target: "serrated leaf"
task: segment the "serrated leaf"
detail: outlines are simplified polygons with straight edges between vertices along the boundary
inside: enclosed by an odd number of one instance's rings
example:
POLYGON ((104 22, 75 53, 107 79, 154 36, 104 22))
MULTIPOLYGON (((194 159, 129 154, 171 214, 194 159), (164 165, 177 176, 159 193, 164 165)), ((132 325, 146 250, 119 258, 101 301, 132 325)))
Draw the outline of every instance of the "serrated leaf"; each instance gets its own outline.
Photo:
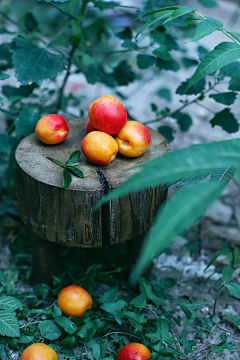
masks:
POLYGON ((178 111, 172 115, 172 119, 173 118, 177 119, 177 122, 179 126, 181 131, 186 132, 184 131, 188 131, 192 124, 192 120, 190 116, 188 114, 184 113, 178 111))
POLYGON ((213 73, 224 66, 240 58, 240 45, 235 43, 227 42, 223 42, 218 45, 210 52, 206 56, 202 61, 195 72, 187 86, 183 93, 185 93, 190 87, 201 79, 210 74, 213 73))
POLYGON ((77 327, 70 319, 63 316, 56 316, 58 317, 54 317, 54 321, 70 335, 71 335, 76 332, 78 328, 77 327))
POLYGON ((0 344, 0 359, 3 360, 12 360, 12 358, 13 357, 9 356, 9 350, 8 350, 6 345, 4 344, 0 344))
MULTIPOLYGON (((223 92, 225 93, 211 94, 210 93, 209 98, 211 98, 217 102, 226 105, 231 105, 235 102, 237 95, 237 93, 231 92, 223 92)), ((239 79, 240 81, 240 78, 239 79)))
POLYGON ((9 78, 11 76, 7 74, 0 71, 0 80, 4 80, 9 78))
MULTIPOLYGON (((205 78, 203 78, 192 86, 186 91, 186 95, 195 95, 200 93, 204 90, 205 86, 206 83, 205 78)), ((189 80, 186 81, 181 83, 178 88, 177 87, 176 94, 184 95, 183 94, 189 80)))
POLYGON ((69 186, 72 180, 72 178, 70 172, 66 169, 68 168, 64 168, 63 171, 63 186, 64 188, 69 186))
POLYGON ((16 132, 19 137, 26 136, 27 136, 34 132, 37 122, 39 119, 39 114, 37 114, 34 110, 34 108, 32 107, 25 106, 22 110, 17 119, 16 126, 16 132))
POLYGON ((45 338, 49 340, 55 340, 59 338, 62 334, 62 333, 61 329, 57 326, 54 320, 44 320, 38 324, 38 328, 40 331, 41 335, 45 338))
POLYGON ((155 64, 155 58, 149 55, 142 54, 138 54, 137 57, 137 64, 140 69, 146 69, 151 66, 155 64))
POLYGON ((170 142, 174 140, 173 132, 174 134, 176 131, 170 127, 168 126, 161 126, 159 127, 158 128, 158 132, 166 138, 168 142, 170 142))
POLYGON ((60 55, 53 54, 49 52, 46 48, 41 48, 31 42, 27 39, 19 36, 13 39, 15 45, 11 50, 12 54, 12 58, 14 66, 15 74, 17 78, 23 85, 27 85, 34 82, 40 85, 42 81, 48 79, 53 79, 58 73, 63 71, 67 63, 67 59, 60 55), (26 53, 28 55, 26 58, 26 53))
POLYGON ((234 283, 229 283, 224 286, 230 291, 231 295, 232 294, 238 298, 240 298, 240 286, 238 284, 234 283))
POLYGON ((24 305, 18 299, 12 296, 8 296, 4 295, 0 297, 0 309, 10 310, 13 311, 18 309, 22 307, 24 305))
POLYGON ((213 172, 210 169, 209 171, 202 173, 204 174, 193 175, 181 181, 177 186, 177 187, 193 184, 199 182, 203 180, 213 172))
POLYGON ((222 127, 222 129, 229 133, 234 133, 238 131, 239 129, 239 124, 238 122, 228 108, 225 108, 225 109, 215 115, 210 121, 210 122, 212 125, 213 126, 211 127, 218 126, 222 127))
MULTIPOLYGON (((156 13, 149 19, 148 20, 144 25, 138 32, 135 38, 136 40, 140 33, 141 33, 147 29, 147 28, 151 26, 157 22, 166 18, 172 14, 173 10, 161 10, 156 13)), ((149 15, 149 13, 147 14, 145 14, 145 16, 149 15)))
POLYGON ((20 337, 19 325, 18 322, 15 312, 7 310, 1 310, 0 313, 0 333, 2 336, 13 337, 20 337))
POLYGON ((163 98, 169 102, 171 102, 172 99, 170 89, 163 87, 164 88, 159 88, 156 92, 156 93, 159 97, 163 98))
POLYGON ((234 91, 240 91, 240 74, 233 74, 230 80, 229 84, 228 89, 234 91))
POLYGON ((165 24, 170 21, 175 20, 175 19, 185 15, 189 13, 194 11, 195 9, 193 7, 185 5, 181 6, 178 7, 180 8, 176 10, 172 12, 172 13, 164 23, 165 24))
POLYGON ((72 152, 69 157, 66 163, 67 164, 69 165, 75 163, 79 158, 81 154, 81 151, 79 150, 75 150, 77 151, 72 152))
POLYGON ((188 42, 192 42, 197 41, 208 35, 209 35, 215 31, 221 29, 223 26, 222 22, 219 21, 213 18, 207 18, 206 20, 202 20, 197 26, 195 36, 188 42))
POLYGON ((233 269, 229 266, 225 266, 222 271, 222 285, 227 285, 225 284, 229 283, 232 278, 233 273, 233 269))

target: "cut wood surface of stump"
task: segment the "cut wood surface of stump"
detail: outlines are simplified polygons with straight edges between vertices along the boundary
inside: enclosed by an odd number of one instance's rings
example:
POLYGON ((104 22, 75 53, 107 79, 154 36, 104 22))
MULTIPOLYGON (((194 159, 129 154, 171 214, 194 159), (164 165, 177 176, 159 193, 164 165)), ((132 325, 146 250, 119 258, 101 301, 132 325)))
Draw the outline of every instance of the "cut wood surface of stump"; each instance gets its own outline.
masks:
POLYGON ((163 187, 153 187, 114 200, 93 212, 92 207, 109 192, 117 187, 125 180, 133 174, 135 170, 126 171, 131 167, 165 154, 171 150, 165 138, 156 131, 149 129, 152 137, 150 146, 142 156, 135 158, 128 158, 118 154, 113 162, 105 166, 98 166, 88 161, 82 153, 77 167, 84 173, 84 179, 73 176, 71 184, 65 189, 62 185, 62 167, 47 159, 46 156, 65 162, 73 151, 81 149, 81 143, 86 134, 85 129, 87 118, 77 118, 69 121, 69 134, 65 141, 56 145, 45 145, 37 137, 35 133, 25 138, 20 142, 16 151, 16 167, 19 202, 19 212, 24 222, 33 233, 50 241, 69 246, 88 247, 101 247, 103 241, 112 244, 116 244, 136 237, 147 232, 153 220, 157 210, 163 200, 163 187))

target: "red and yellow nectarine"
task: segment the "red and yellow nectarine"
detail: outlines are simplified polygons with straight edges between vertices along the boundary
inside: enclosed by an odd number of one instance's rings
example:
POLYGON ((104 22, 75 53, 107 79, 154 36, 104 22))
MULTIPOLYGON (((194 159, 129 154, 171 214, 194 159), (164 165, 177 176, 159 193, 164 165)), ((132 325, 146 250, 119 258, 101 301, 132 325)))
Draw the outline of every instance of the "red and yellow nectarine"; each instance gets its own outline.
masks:
POLYGON ((143 345, 139 343, 131 343, 127 345, 126 345, 120 349, 120 350, 117 355, 116 360, 148 360, 150 357, 151 359, 151 354, 148 348, 143 345))
POLYGON ((35 132, 38 137, 43 143, 48 144, 57 144, 61 142, 67 137, 69 130, 69 128, 65 119, 61 116, 57 114, 50 114, 44 116, 38 121, 36 125, 35 132))
POLYGON ((62 289, 58 296, 57 305, 61 308, 62 312, 68 316, 75 316, 80 317, 87 309, 91 309, 92 305, 92 299, 88 292, 84 289, 80 287, 75 285, 71 285, 62 289))
POLYGON ((93 126, 90 120, 91 119, 88 119, 86 124, 85 131, 86 129, 86 134, 87 134, 92 131, 95 131, 96 130, 93 126))
POLYGON ((88 110, 89 118, 94 128, 97 130, 105 132, 109 134, 117 134, 125 124, 127 120, 127 113, 123 105, 119 100, 112 96, 102 96, 91 103, 88 110))
POLYGON ((20 360, 57 360, 57 355, 55 351, 49 346, 45 344, 41 343, 36 343, 27 347, 23 352, 20 358, 20 360))
POLYGON ((143 154, 147 149, 151 141, 151 136, 150 132, 146 126, 139 122, 135 121, 127 121, 125 125, 115 137, 115 139, 117 142, 119 150, 118 149, 119 153, 128 157, 137 157, 143 154))
POLYGON ((87 159, 96 164, 102 165, 106 165, 114 160, 118 151, 118 146, 116 140, 110 135, 106 133, 99 131, 92 131, 86 135, 82 142, 81 147, 83 153, 87 159))

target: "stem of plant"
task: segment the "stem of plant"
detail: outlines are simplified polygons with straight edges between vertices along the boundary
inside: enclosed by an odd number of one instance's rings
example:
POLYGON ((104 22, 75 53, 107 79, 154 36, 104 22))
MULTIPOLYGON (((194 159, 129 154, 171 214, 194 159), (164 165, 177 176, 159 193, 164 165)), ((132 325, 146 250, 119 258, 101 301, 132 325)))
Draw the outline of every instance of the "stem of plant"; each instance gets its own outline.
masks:
POLYGON ((213 311, 213 317, 215 315, 216 311, 217 303, 220 293, 220 292, 222 288, 222 285, 218 290, 217 295, 214 302, 213 311))
POLYGON ((59 161, 50 157, 45 157, 48 159, 61 165, 64 167, 65 167, 65 163, 59 161))

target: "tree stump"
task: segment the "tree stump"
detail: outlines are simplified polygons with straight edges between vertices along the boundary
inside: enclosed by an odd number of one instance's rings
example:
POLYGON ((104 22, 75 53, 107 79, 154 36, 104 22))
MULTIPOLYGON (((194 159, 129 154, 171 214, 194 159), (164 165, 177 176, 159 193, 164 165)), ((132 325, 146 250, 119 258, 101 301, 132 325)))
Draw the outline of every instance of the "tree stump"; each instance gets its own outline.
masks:
MULTIPOLYGON (((150 146, 142 156, 135 158, 128 158, 118 154, 115 160, 107 166, 98 166, 88 161, 82 153, 78 167, 83 171, 85 178, 81 179, 72 175, 72 182, 68 188, 62 188, 62 167, 48 160, 46 155, 65 163, 70 153, 81 148, 81 143, 86 134, 85 129, 87 118, 77 118, 69 121, 69 134, 65 141, 56 145, 47 145, 40 142, 35 133, 23 139, 19 144, 15 153, 17 185, 19 204, 19 212, 23 221, 36 237, 33 258, 33 266, 34 282, 49 282, 54 272, 55 265, 49 266, 49 254, 54 251, 51 245, 43 239, 66 246, 88 248, 101 247, 105 244, 117 244, 129 240, 136 242, 138 237, 142 242, 142 237, 147 233, 158 209, 165 199, 162 186, 152 187, 111 201, 93 212, 92 207, 109 192, 116 188, 137 170, 131 170, 126 172, 130 167, 163 155, 170 151, 169 145, 165 138, 157 132, 150 129, 152 140, 150 146)), ((139 250, 137 246, 135 253, 133 248, 133 262, 139 250)))

